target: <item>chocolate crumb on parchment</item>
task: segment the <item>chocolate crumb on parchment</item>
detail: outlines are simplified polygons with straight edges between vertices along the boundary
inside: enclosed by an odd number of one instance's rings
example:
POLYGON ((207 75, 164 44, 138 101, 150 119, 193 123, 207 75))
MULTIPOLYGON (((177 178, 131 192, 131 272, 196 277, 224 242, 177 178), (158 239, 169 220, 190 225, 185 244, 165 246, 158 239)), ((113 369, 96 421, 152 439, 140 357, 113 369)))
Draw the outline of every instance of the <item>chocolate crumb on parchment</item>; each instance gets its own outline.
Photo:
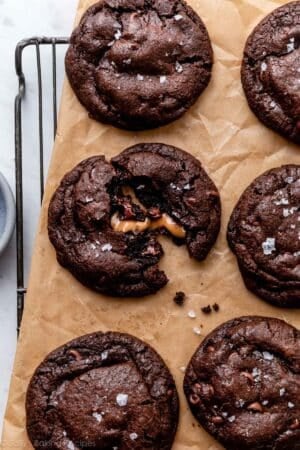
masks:
POLYGON ((201 308, 201 310, 203 313, 208 315, 211 314, 212 310, 211 305, 207 305, 207 306, 201 308))
POLYGON ((183 306, 185 302, 186 298, 186 294, 184 292, 180 291, 176 293, 174 297, 174 302, 179 306, 183 306))

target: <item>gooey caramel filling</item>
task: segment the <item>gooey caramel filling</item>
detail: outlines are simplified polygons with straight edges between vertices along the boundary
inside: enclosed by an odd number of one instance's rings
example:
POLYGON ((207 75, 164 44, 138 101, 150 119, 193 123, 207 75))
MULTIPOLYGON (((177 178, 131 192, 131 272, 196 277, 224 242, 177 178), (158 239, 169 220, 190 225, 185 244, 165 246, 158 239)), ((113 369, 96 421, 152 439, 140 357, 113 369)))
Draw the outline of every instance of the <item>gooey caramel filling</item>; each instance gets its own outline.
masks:
POLYGON ((148 218, 142 222, 131 220, 123 221, 119 219, 118 212, 112 216, 111 225, 114 231, 119 232, 127 233, 128 232, 140 232, 148 230, 152 230, 160 228, 164 228, 168 230, 172 235, 178 238, 186 238, 186 232, 183 227, 177 224, 171 217, 164 213, 161 218, 152 221, 148 218))
MULTIPOLYGON (((156 229, 163 228, 167 229, 174 237, 181 238, 186 238, 186 232, 183 227, 179 225, 168 215, 164 213, 161 218, 155 220, 151 220, 147 217, 144 222, 139 221, 129 220, 120 220, 118 213, 115 213, 112 217, 111 221, 111 225, 114 231, 119 232, 125 233, 130 232, 142 232, 148 230, 152 230, 156 229)), ((128 186, 123 186, 122 191, 123 195, 130 196, 132 200, 135 204, 139 205, 143 212, 146 213, 147 211, 146 209, 138 199, 135 194, 134 190, 128 186)))

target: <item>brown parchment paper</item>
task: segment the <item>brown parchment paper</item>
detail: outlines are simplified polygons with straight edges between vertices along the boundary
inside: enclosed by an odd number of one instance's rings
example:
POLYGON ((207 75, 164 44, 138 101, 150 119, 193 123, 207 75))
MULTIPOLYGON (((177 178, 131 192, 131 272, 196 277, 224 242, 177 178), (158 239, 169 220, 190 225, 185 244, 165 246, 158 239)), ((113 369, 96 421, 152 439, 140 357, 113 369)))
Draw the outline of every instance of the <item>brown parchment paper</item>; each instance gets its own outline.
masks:
MULTIPOLYGON (((66 82, 63 91, 58 133, 52 159, 36 242, 22 328, 16 357, 4 427, 2 448, 32 448, 26 436, 24 403, 27 386, 34 369, 50 351, 69 340, 83 334, 99 330, 114 330, 131 333, 147 341, 161 354, 175 377, 181 400, 180 423, 173 450, 218 450, 222 448, 196 422, 189 411, 182 392, 183 374, 179 368, 186 365, 203 337, 219 324, 231 318, 251 314, 279 317, 300 328, 300 311, 273 308, 245 290, 236 262, 226 243, 226 228, 230 214, 240 195, 253 179, 266 170, 287 163, 300 163, 300 149, 261 125, 248 108, 240 81, 240 64, 246 38, 255 25, 271 10, 287 2, 278 0, 188 0, 189 4, 197 11, 206 24, 213 42, 215 61, 212 80, 208 88, 193 108, 179 121, 157 130, 140 133, 126 132, 91 121, 66 82), (92 292, 81 285, 66 271, 59 266, 47 235, 47 210, 50 197, 64 174, 83 159, 102 152, 109 158, 129 146, 143 141, 168 143, 181 147, 199 158, 221 192, 223 208, 222 229, 216 245, 205 262, 200 263, 190 260, 184 247, 178 248, 165 238, 163 242, 166 253, 161 265, 171 280, 167 287, 154 296, 138 300, 127 299, 115 300, 92 292), (172 300, 176 290, 185 290, 189 299, 183 308, 176 306, 172 300), (212 302, 220 303, 220 312, 205 317, 199 309, 212 302), (202 336, 196 336, 192 327, 203 325, 202 336), (191 308, 197 312, 197 319, 191 319, 186 315, 191 308)), ((94 0, 80 0, 77 20, 94 0)))

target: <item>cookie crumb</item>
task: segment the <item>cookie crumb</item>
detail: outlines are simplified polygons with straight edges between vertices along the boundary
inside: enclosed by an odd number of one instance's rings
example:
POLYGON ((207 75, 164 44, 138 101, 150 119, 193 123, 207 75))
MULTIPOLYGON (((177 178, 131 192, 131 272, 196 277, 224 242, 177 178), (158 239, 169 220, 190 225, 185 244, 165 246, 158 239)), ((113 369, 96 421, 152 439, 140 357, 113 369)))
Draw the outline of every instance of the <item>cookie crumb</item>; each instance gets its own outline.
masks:
POLYGON ((184 292, 180 291, 178 293, 177 291, 173 299, 175 303, 179 306, 183 306, 184 303, 186 299, 186 294, 184 292))
POLYGON ((208 306, 201 308, 201 310, 203 313, 209 315, 207 314, 211 314, 212 310, 211 305, 208 305, 208 306))

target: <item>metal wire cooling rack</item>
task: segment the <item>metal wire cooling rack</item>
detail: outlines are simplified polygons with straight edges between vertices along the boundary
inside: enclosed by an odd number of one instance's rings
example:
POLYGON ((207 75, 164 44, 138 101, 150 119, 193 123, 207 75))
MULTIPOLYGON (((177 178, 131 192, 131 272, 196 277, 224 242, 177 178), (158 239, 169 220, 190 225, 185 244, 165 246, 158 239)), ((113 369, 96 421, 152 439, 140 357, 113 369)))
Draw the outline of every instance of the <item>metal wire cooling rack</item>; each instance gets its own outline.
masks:
POLYGON ((24 272, 25 261, 24 256, 24 231, 23 227, 24 215, 24 197, 23 160, 23 136, 22 111, 26 88, 26 81, 23 69, 23 65, 24 49, 30 47, 35 53, 35 59, 37 74, 37 112, 38 122, 35 128, 31 128, 33 133, 38 132, 38 141, 37 158, 39 158, 39 179, 40 197, 42 201, 44 190, 44 119, 43 115, 44 95, 44 91, 42 71, 41 46, 48 46, 51 50, 51 62, 52 84, 51 88, 52 94, 52 120, 53 134, 55 138, 57 123, 57 46, 65 45, 69 42, 68 38, 62 37, 34 37, 20 42, 17 46, 15 53, 15 68, 19 83, 18 93, 15 100, 15 152, 16 208, 16 229, 17 275, 17 325, 19 330, 22 318, 26 291, 24 272))

